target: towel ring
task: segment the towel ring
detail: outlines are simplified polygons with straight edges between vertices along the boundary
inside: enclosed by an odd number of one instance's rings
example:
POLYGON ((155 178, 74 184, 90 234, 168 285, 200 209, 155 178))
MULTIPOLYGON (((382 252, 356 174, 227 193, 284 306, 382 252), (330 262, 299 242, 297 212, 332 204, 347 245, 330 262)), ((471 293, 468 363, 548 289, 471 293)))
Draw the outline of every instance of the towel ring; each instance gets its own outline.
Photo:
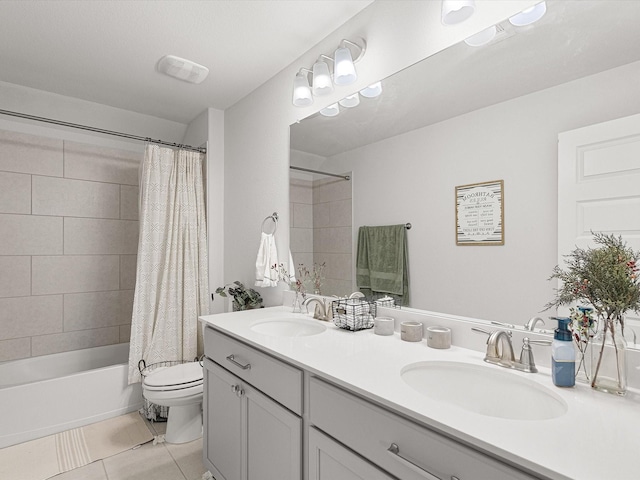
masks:
POLYGON ((274 224, 273 230, 271 233, 271 235, 275 234, 277 229, 278 221, 278 217, 279 219, 277 212, 274 212, 272 215, 268 216, 264 219, 262 223, 261 228, 262 233, 268 234, 266 233, 269 233, 265 231, 265 224, 270 220, 272 220, 274 224))

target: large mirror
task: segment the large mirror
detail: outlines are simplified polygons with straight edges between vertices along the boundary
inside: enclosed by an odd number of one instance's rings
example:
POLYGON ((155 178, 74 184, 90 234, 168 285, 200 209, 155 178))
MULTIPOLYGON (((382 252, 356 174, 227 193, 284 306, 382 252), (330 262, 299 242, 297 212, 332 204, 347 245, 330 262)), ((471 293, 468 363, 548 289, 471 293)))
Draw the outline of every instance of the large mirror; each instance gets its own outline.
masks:
MULTIPOLYGON (((292 249, 301 242, 294 208, 311 210, 305 228, 314 230, 313 221, 326 214, 295 205, 300 182, 327 182, 335 189, 332 199, 341 201, 340 228, 349 232, 350 246, 343 237, 334 241, 343 248, 340 275, 326 293, 343 294, 356 289, 354 279, 355 237, 360 226, 410 223, 414 226, 408 233, 411 307, 519 325, 541 312, 553 296, 553 285, 547 280, 557 260, 557 201, 557 141, 559 133, 640 112, 640 27, 640 2, 626 1, 547 0, 547 14, 532 26, 516 27, 506 21, 500 24, 495 39, 482 47, 459 44, 383 80, 383 93, 375 99, 362 98, 357 108, 343 108, 335 118, 316 114, 291 127, 291 165, 351 176, 349 181, 327 176, 304 177, 305 173, 292 170, 292 249), (460 246, 455 241, 455 186, 504 180, 504 246, 460 246)), ((321 257, 308 250, 293 261, 311 263, 321 257)))

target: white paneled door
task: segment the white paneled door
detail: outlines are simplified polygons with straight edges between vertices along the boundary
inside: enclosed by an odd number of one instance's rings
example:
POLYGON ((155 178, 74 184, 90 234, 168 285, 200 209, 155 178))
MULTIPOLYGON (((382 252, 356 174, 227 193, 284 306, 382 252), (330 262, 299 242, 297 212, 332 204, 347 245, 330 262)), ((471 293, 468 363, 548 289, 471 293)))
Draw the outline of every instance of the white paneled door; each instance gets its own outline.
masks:
MULTIPOLYGON (((564 256, 577 246, 584 247, 591 245, 592 231, 621 235, 633 250, 640 251, 640 114, 565 132, 559 135, 558 170, 558 265, 564 265, 564 256)), ((628 315, 627 319, 640 338, 640 318, 636 315, 628 315)))

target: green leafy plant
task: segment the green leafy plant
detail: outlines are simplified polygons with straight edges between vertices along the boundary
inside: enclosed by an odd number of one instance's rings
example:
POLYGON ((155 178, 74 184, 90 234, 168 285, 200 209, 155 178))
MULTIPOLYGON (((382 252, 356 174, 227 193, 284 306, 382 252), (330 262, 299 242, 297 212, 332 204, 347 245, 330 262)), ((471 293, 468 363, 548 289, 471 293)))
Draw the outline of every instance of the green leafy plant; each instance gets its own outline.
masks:
POLYGON ((566 257, 566 270, 556 266, 550 279, 559 279, 561 284, 556 291, 556 299, 546 305, 546 309, 576 302, 587 302, 592 306, 599 317, 623 320, 624 313, 630 310, 640 312, 640 288, 637 265, 640 260, 640 254, 628 247, 621 237, 599 233, 594 233, 594 242, 601 247, 595 248, 577 248, 566 257))
MULTIPOLYGON (((587 303, 592 306, 598 318, 599 327, 605 335, 608 331, 613 335, 618 327, 624 333, 624 314, 629 311, 640 312, 640 285, 638 263, 640 259, 640 254, 628 247, 621 237, 594 232, 593 239, 598 248, 577 248, 565 257, 566 268, 555 267, 550 279, 556 279, 561 282, 556 292, 556 298, 546 305, 546 309, 571 304, 575 302, 587 303)), ((595 385, 604 349, 603 343, 593 375, 591 385, 595 385)))
POLYGON ((233 281, 235 282, 217 288, 214 292, 222 297, 232 296, 233 298, 232 304, 234 310, 244 310, 258 308, 262 307, 263 300, 260 294, 254 289, 245 287, 245 285, 239 281, 233 281))

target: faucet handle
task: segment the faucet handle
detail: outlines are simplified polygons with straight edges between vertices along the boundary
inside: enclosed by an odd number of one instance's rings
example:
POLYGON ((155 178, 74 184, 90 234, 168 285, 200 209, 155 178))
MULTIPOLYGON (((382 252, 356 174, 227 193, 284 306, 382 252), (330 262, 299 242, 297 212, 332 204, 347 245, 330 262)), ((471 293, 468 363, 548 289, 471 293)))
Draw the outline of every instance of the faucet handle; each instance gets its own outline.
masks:
POLYGON ((473 332, 487 334, 485 335, 490 336, 492 332, 476 327, 472 327, 471 329, 473 332))
POLYGON ((538 371, 536 367, 532 350, 530 344, 535 344, 548 346, 551 345, 551 341, 541 340, 531 340, 526 336, 523 340, 523 344, 520 356, 519 362, 515 366, 516 369, 529 373, 535 373, 538 371))

